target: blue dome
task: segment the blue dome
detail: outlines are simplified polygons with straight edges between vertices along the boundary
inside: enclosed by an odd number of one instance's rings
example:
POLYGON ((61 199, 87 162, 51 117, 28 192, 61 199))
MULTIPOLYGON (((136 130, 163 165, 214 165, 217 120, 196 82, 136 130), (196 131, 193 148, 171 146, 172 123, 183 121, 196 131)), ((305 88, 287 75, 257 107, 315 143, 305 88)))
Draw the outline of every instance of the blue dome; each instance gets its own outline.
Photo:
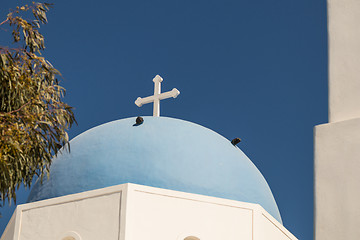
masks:
POLYGON ((144 117, 144 123, 134 127, 135 118, 129 118, 115 121, 98 126, 83 133, 71 140, 71 153, 65 151, 54 159, 50 169, 50 178, 44 180, 42 184, 36 182, 29 196, 28 202, 41 200, 126 183, 132 183, 174 190, 259 204, 281 223, 281 218, 275 201, 267 182, 257 168, 239 148, 232 145, 230 141, 213 131, 199 125, 182 120, 164 117, 144 117))

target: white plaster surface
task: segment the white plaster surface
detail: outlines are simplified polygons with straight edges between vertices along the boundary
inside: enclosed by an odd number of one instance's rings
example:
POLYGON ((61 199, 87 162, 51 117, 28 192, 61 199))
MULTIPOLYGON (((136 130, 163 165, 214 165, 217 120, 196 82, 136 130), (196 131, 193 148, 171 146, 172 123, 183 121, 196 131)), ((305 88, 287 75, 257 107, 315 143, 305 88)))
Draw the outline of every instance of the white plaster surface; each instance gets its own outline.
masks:
POLYGON ((21 224, 20 235, 20 240, 33 239, 42 240, 57 239, 61 240, 65 237, 64 233, 71 231, 76 232, 83 239, 114 239, 118 238, 119 232, 119 217, 120 197, 120 193, 112 193, 114 194, 100 196, 93 198, 89 198, 53 205, 49 205, 32 209, 24 210, 22 214, 22 222, 27 224, 21 224))
POLYGON ((15 227, 15 223, 16 213, 15 211, 9 222, 2 236, 1 240, 9 240, 13 239, 15 227))
POLYGON ((4 234, 0 240, 46 240, 50 239, 59 240, 69 239, 84 240, 141 240, 146 239, 167 240, 171 239, 178 240, 216 240, 220 239, 233 240, 297 240, 294 236, 281 224, 263 209, 260 205, 229 200, 144 186, 132 184, 125 184, 77 194, 36 202, 18 206, 8 230, 14 230, 4 234))
POLYGON ((280 240, 290 240, 297 239, 290 232, 286 230, 286 228, 281 225, 278 225, 277 222, 272 216, 262 209, 255 213, 254 230, 254 239, 259 240, 275 239, 280 240))
POLYGON ((328 17, 329 61, 329 122, 335 122, 360 117, 360 30, 360 0, 327 0, 328 4, 328 17))
POLYGON ((219 205, 207 202, 194 201, 194 200, 161 195, 138 191, 134 191, 132 199, 131 219, 131 239, 135 240, 150 239, 176 239, 181 235, 194 236, 203 239, 213 240, 222 239, 252 239, 252 220, 253 210, 250 208, 245 208, 223 205, 219 205), (141 228, 141 232, 136 230, 141 228))
POLYGON ((184 240, 187 236, 192 236, 200 239, 211 240, 225 239, 230 240, 295 240, 296 238, 282 225, 259 205, 204 196, 147 187, 138 188, 138 185, 132 185, 128 194, 128 214, 126 231, 129 233, 128 238, 133 240, 152 239, 166 240, 170 239, 179 240, 184 240))
POLYGON ((360 174, 360 118, 357 119, 316 126, 315 131, 315 240, 319 240, 360 239, 360 174))

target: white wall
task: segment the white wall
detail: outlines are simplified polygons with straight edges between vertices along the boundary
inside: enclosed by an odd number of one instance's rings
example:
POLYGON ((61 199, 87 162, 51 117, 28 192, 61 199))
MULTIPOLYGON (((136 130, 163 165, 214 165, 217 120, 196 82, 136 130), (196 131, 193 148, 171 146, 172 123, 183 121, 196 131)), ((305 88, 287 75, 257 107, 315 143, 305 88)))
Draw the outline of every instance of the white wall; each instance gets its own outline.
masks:
POLYGON ((200 239, 212 240, 227 239, 239 239, 248 240, 252 239, 253 209, 228 205, 214 204, 210 202, 205 202, 197 201, 192 199, 180 198, 169 195, 162 195, 149 193, 142 191, 135 191, 131 198, 131 203, 133 207, 129 210, 130 216, 128 224, 131 224, 128 232, 131 232, 130 239, 135 240, 151 239, 164 240, 182 240, 188 236, 194 236, 200 239))
POLYGON ((131 185, 128 192, 127 219, 126 230, 127 234, 126 239, 137 240, 149 239, 166 240, 183 240, 189 236, 194 236, 202 240, 217 240, 221 239, 232 240, 296 240, 296 238, 281 224, 261 207, 257 204, 253 204, 223 199, 160 189, 156 189, 137 185, 131 185))
POLYGON ((315 239, 318 240, 360 239, 360 147, 360 118, 351 120, 328 124, 320 125, 315 128, 315 225, 315 239))
POLYGON ((360 200, 360 85, 360 0, 327 0, 328 4, 329 72, 329 124, 318 125, 315 129, 315 164, 314 168, 315 178, 315 240, 360 239, 360 210, 359 206, 360 200))
POLYGON ((19 239, 24 240, 33 239, 42 240, 57 239, 61 240, 70 234, 67 232, 77 232, 84 240, 89 239, 117 239, 119 235, 119 221, 120 199, 120 192, 107 195, 99 196, 95 198, 88 198, 66 202, 58 204, 52 204, 29 209, 22 211, 21 222, 22 222, 19 233, 19 239))
POLYGON ((14 235, 15 227, 15 225, 16 211, 17 213, 16 209, 13 215, 9 221, 6 227, 6 228, 3 233, 1 240, 12 240, 14 235))
POLYGON ((360 117, 360 43, 360 0, 328 0, 328 5, 329 59, 329 122, 333 122, 360 117))
POLYGON ((167 240, 182 240, 192 236, 191 240, 216 240, 220 239, 233 240, 295 240, 297 239, 259 205, 181 192, 132 184, 124 184, 116 186, 27 204, 18 206, 12 221, 9 226, 9 231, 2 236, 1 240, 94 240, 142 240, 146 239, 167 240))
POLYGON ((277 221, 269 214, 263 209, 260 206, 260 210, 255 212, 254 221, 254 239, 259 240, 266 240, 270 239, 283 240, 291 240, 296 239, 290 232, 286 230, 286 228, 281 225, 277 224, 277 221))

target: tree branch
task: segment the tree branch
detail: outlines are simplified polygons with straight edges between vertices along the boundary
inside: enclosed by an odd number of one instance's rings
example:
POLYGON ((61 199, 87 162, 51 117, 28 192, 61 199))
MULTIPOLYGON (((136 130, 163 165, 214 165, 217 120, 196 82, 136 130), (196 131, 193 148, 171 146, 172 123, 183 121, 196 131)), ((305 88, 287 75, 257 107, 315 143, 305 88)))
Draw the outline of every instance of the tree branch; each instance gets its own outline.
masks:
POLYGON ((10 18, 6 18, 3 22, 0 23, 0 26, 7 22, 9 19, 10 18))
POLYGON ((23 105, 19 108, 15 110, 9 112, 3 113, 0 114, 0 115, 11 114, 12 114, 19 111, 23 108, 31 103, 31 101, 29 101, 23 105))

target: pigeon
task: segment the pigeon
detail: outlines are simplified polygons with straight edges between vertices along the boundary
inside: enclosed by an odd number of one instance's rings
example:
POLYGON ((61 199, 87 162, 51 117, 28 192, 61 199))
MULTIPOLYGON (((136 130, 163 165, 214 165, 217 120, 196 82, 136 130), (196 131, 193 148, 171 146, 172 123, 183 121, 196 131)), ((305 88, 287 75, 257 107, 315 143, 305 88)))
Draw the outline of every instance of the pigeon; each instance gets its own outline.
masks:
POLYGON ((145 120, 141 117, 139 115, 136 119, 136 124, 139 125, 143 123, 144 121, 145 120))
POLYGON ((234 146, 241 142, 241 139, 240 138, 236 138, 231 141, 231 142, 234 146))

